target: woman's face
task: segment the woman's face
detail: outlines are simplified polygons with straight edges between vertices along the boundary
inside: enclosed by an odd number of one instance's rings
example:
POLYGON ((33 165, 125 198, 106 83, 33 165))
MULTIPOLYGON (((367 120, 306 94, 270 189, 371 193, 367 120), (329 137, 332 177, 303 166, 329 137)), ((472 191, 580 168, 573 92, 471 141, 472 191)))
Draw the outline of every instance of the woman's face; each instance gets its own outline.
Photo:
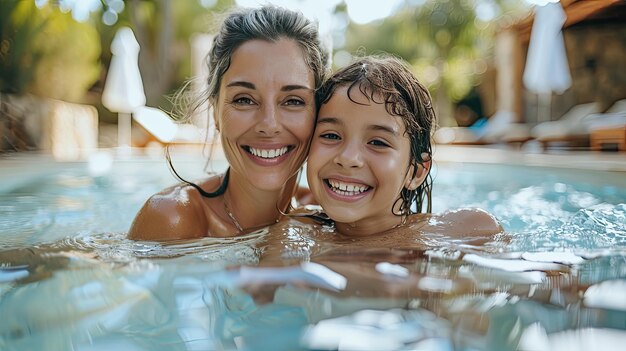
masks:
MULTIPOLYGON (((412 180, 408 174, 410 154, 410 141, 405 132, 405 127, 402 118, 388 114, 385 105, 369 101, 356 87, 352 89, 350 95, 357 103, 350 100, 347 94, 347 87, 336 89, 330 100, 321 107, 307 163, 307 175, 308 183, 315 198, 325 211, 337 224, 337 228, 343 233, 342 226, 349 224, 354 235, 377 233, 391 228, 400 222, 401 218, 392 213, 392 208, 403 187, 415 187, 417 180, 412 180)), ((419 177, 424 172, 417 172, 419 177)))
POLYGON ((219 96, 215 108, 216 123, 221 135, 221 139, 225 154, 233 172, 239 173, 255 187, 264 190, 280 190, 288 179, 296 174, 305 159, 314 126, 315 115, 314 88, 314 77, 304 59, 302 51, 296 42, 290 39, 281 39, 275 42, 260 40, 252 40, 243 44, 233 52, 230 65, 221 80, 219 96))

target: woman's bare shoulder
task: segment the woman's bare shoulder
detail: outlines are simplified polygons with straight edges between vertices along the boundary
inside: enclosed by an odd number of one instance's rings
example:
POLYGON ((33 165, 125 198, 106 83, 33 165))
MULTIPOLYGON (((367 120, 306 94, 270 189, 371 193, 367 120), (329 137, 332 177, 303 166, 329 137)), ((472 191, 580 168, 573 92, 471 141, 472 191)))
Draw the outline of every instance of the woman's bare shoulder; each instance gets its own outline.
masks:
POLYGON ((430 226, 439 228, 440 230, 444 230, 447 234, 455 236, 490 236, 495 234, 502 233, 503 229, 500 223, 493 215, 486 211, 478 208, 460 208, 462 209, 451 210, 432 216, 430 220, 430 226))
POLYGON ((157 241, 198 238, 206 236, 208 224, 202 197, 197 190, 188 185, 180 184, 165 189, 158 193, 151 196, 144 204, 136 216, 129 230, 128 238, 135 240, 153 240, 157 241))

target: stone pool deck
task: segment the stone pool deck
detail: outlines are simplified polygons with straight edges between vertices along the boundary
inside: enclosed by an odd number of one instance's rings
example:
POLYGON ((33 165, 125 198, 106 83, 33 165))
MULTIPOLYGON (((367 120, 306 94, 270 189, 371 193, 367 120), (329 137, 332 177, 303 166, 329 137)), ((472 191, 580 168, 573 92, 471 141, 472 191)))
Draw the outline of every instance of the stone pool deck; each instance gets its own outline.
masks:
POLYGON ((594 170, 605 171, 626 172, 626 153, 620 152, 578 151, 554 150, 522 150, 503 145, 468 146, 434 145, 434 160, 441 162, 464 162, 498 164, 504 164, 547 167, 568 168, 574 170, 594 170))
MULTIPOLYGON (((495 145, 465 146, 433 145, 434 161, 439 162, 460 162, 516 165, 550 167, 591 170, 626 172, 626 154, 618 152, 549 150, 544 151, 536 149, 523 150, 510 145, 495 145)), ((220 146, 216 145, 215 154, 217 159, 223 159, 220 146)))
MULTIPOLYGON (((577 170, 592 170, 616 172, 626 172, 626 154, 618 152, 572 151, 542 151, 522 150, 503 145, 471 146, 434 145, 433 149, 435 162, 460 162, 494 164, 503 164, 527 166, 553 167, 577 170)), ((51 155, 33 152, 0 153, 0 193, 42 177, 56 173, 73 164, 85 164, 89 160, 56 162, 51 155)), ((133 149, 131 154, 116 156, 116 149, 99 149, 100 153, 112 155, 116 162, 149 163, 155 162, 164 163, 163 150, 133 149)), ((171 147, 171 151, 177 163, 192 162, 196 163, 204 158, 201 145, 180 145, 171 147)), ((220 146, 216 144, 213 154, 218 167, 226 165, 220 146)))

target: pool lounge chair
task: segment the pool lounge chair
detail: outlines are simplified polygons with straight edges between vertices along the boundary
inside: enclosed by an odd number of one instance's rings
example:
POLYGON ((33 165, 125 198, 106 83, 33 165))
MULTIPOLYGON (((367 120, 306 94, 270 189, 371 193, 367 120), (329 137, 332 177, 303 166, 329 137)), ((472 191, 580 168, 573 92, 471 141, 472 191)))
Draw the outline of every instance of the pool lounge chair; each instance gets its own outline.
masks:
POLYGON ((470 145, 481 145, 498 143, 502 142, 509 143, 524 142, 530 139, 530 134, 528 129, 525 124, 515 123, 515 113, 503 110, 495 113, 485 124, 479 128, 465 127, 444 127, 437 130, 434 135, 435 142, 441 144, 470 145))
POLYGON ((589 132, 588 128, 585 124, 585 119, 591 115, 600 112, 599 104, 595 102, 576 105, 566 112, 562 117, 555 121, 542 122, 538 124, 530 130, 530 135, 542 144, 544 149, 550 145, 555 143, 564 144, 570 147, 575 146, 587 146, 589 142, 589 132))
POLYGON ((203 130, 192 124, 179 124, 174 121, 163 111, 157 108, 144 106, 136 109, 133 113, 133 118, 151 137, 151 141, 155 141, 163 145, 172 144, 205 144, 205 134, 203 130))
POLYGON ((592 114, 585 119, 584 123, 590 134, 590 145, 593 151, 597 151, 614 147, 620 151, 626 151, 626 98, 616 102, 604 113, 592 114))

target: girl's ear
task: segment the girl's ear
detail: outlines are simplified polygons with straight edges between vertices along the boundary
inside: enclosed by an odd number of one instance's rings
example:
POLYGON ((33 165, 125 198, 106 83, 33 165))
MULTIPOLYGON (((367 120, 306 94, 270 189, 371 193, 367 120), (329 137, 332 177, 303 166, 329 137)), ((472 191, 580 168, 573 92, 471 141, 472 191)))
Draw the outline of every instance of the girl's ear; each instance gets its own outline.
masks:
POLYGON ((415 163, 411 165, 406 177, 404 185, 406 189, 410 190, 414 190, 418 188, 424 181, 429 172, 431 165, 431 161, 430 157, 427 153, 423 153, 421 158, 425 161, 421 164, 415 163), (415 176, 411 177, 414 171, 414 167, 416 167, 415 176))

